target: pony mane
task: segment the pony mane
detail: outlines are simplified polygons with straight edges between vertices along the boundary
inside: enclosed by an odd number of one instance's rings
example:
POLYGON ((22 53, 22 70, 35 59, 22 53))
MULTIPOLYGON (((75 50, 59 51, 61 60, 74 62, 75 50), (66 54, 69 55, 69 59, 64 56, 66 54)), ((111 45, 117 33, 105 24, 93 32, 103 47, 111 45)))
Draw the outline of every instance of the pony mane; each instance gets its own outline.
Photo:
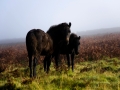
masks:
POLYGON ((48 29, 47 33, 54 31, 56 28, 59 28, 63 26, 64 26, 64 27, 69 25, 65 22, 63 23, 61 23, 57 25, 53 25, 48 29))

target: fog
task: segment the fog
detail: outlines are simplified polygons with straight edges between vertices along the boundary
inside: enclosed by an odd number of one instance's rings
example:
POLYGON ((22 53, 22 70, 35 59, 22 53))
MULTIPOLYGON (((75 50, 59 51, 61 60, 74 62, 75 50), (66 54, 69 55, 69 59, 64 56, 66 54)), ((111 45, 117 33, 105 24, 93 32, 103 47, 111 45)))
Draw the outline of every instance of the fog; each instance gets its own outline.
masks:
POLYGON ((45 1, 39 0, 1 0, 0 3, 0 41, 3 40, 3 41, 7 39, 12 40, 10 39, 25 38, 26 35, 28 31, 34 28, 38 28, 43 30, 46 32, 51 25, 58 24, 64 22, 68 22, 66 23, 72 22, 71 31, 75 33, 84 31, 88 32, 91 30, 99 30, 102 28, 107 28, 120 27, 120 0, 58 0, 50 0, 49 2, 44 0, 45 1))

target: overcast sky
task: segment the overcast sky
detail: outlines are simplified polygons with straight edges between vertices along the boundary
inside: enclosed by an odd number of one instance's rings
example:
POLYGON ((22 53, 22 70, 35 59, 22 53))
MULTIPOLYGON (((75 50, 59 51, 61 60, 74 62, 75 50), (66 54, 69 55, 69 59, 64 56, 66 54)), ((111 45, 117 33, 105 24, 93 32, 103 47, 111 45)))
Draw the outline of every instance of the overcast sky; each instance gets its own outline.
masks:
POLYGON ((34 28, 38 28, 43 30, 46 32, 49 28, 51 25, 58 24, 64 22, 68 22, 66 23, 72 22, 71 31, 75 33, 79 31, 91 30, 95 29, 106 28, 116 27, 120 27, 120 0, 0 0, 0 40, 5 39, 20 38, 24 38, 29 30, 34 28))

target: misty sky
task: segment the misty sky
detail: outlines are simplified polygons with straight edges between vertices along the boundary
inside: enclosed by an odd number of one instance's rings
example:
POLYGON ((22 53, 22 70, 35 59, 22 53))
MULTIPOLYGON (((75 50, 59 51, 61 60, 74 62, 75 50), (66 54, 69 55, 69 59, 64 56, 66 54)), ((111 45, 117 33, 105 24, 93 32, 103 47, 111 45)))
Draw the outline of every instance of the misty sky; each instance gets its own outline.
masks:
POLYGON ((0 0, 0 40, 5 39, 20 38, 24 38, 29 30, 34 28, 38 28, 44 30, 45 32, 48 30, 51 25, 58 24, 64 22, 68 22, 66 23, 72 22, 71 31, 75 33, 79 31, 90 30, 103 28, 120 27, 120 0, 0 0))

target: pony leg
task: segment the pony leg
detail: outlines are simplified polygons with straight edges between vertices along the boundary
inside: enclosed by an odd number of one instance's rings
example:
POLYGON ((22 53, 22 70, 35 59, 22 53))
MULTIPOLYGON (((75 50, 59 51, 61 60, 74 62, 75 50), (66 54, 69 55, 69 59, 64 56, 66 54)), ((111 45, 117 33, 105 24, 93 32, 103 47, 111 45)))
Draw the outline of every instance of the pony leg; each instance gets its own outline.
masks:
POLYGON ((29 57, 29 63, 30 73, 30 77, 34 76, 32 74, 32 66, 33 64, 32 59, 32 55, 27 56, 29 57))
POLYGON ((58 70, 58 61, 59 55, 57 55, 59 54, 55 55, 55 58, 56 70, 58 70))
POLYGON ((70 58, 69 54, 66 54, 67 57, 68 69, 70 69, 70 58))
POLYGON ((74 71, 74 55, 76 54, 72 53, 71 56, 72 67, 72 71, 74 71))
POLYGON ((48 56, 47 59, 47 73, 49 73, 51 62, 51 56, 48 56))
POLYGON ((33 76, 36 77, 36 71, 37 59, 38 58, 34 57, 33 64, 33 76))
POLYGON ((44 70, 46 73, 46 69, 47 61, 47 57, 45 56, 44 60, 43 64, 44 62, 44 70))

